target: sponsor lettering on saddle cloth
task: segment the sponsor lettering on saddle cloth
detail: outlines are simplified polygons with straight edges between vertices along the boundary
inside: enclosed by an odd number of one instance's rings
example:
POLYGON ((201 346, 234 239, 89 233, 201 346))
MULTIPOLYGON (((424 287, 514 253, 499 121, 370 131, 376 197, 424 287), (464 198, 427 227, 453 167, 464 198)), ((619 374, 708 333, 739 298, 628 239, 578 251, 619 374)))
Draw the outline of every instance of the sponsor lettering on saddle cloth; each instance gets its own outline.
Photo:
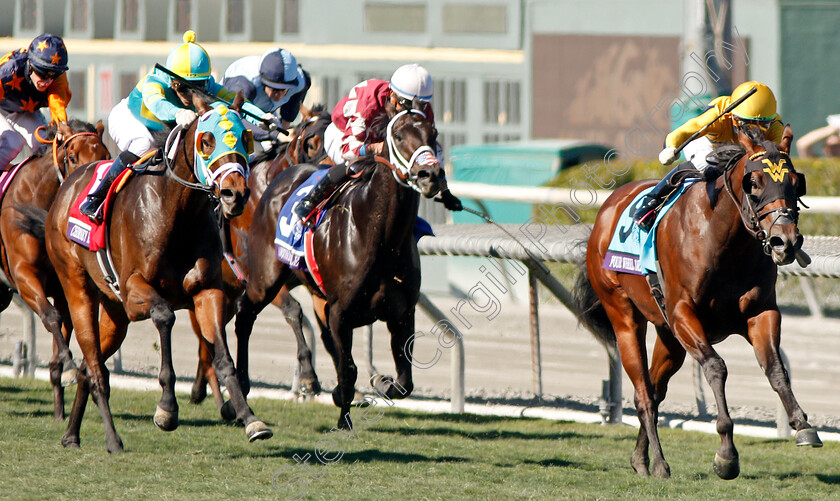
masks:
POLYGON ((95 167, 95 173, 86 187, 81 192, 71 207, 68 219, 67 234, 68 238, 94 252, 106 247, 106 225, 107 217, 116 194, 132 173, 132 169, 125 169, 112 184, 107 194, 101 210, 103 215, 102 222, 98 223, 80 212, 79 208, 89 193, 98 186, 98 184, 105 175, 114 160, 100 161, 95 167))
POLYGON ((652 272, 656 272, 656 229, 660 221, 677 200, 696 179, 687 179, 682 185, 669 199, 659 211, 650 232, 643 231, 633 220, 632 215, 641 203, 642 199, 653 187, 646 189, 639 193, 624 210, 621 215, 609 245, 602 267, 614 271, 639 275, 646 275, 652 272))
POLYGON ((36 156, 35 155, 28 157, 17 165, 11 165, 5 170, 0 171, 0 199, 1 201, 14 177, 21 168, 36 156))
MULTIPOLYGON (((329 169, 320 169, 314 173, 296 189, 284 204, 279 213, 274 243, 277 257, 280 261, 288 264, 290 268, 298 270, 308 270, 315 280, 319 287, 323 290, 323 281, 314 255, 312 243, 314 230, 307 231, 293 210, 296 204, 316 186, 329 169)), ((432 229, 428 222, 418 216, 413 230, 416 241, 425 235, 434 236, 432 229)), ((315 229, 320 223, 324 213, 330 205, 325 205, 316 216, 315 229)))

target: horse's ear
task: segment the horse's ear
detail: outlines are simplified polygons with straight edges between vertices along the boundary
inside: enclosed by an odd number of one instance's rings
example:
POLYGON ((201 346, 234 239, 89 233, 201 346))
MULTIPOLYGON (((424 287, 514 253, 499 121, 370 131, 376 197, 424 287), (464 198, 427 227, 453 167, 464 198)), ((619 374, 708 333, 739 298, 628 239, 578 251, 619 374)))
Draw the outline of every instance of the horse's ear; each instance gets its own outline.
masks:
POLYGON ((100 138, 103 136, 104 132, 104 126, 103 122, 100 120, 96 122, 95 126, 94 126, 100 138))
POLYGON ((240 112, 244 103, 244 97, 243 93, 240 89, 237 93, 231 106, 231 109, 236 110, 234 111, 240 112))
POLYGON ((791 145, 793 138, 793 133, 790 124, 786 124, 783 133, 781 142, 779 146, 780 151, 789 154, 791 145))
POLYGON ((302 104, 301 104, 299 108, 302 119, 302 123, 307 121, 312 117, 312 113, 311 110, 302 104))
POLYGON ((211 109, 204 97, 197 92, 192 92, 192 104, 196 109, 199 116, 203 115, 211 109))

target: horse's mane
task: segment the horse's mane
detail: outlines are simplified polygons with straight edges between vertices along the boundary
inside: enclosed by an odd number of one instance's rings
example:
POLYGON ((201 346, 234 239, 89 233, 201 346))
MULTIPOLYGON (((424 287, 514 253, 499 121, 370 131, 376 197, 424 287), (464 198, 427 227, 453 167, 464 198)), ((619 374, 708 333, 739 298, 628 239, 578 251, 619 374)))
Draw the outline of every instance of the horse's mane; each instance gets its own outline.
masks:
MULTIPOLYGON (((79 133, 86 132, 99 133, 93 124, 77 119, 69 119, 67 123, 70 128, 72 133, 79 133)), ((56 122, 52 122, 43 128, 42 138, 50 141, 54 139, 57 132, 56 122)), ((35 154, 36 157, 42 157, 51 152, 50 148, 40 148, 35 154)))

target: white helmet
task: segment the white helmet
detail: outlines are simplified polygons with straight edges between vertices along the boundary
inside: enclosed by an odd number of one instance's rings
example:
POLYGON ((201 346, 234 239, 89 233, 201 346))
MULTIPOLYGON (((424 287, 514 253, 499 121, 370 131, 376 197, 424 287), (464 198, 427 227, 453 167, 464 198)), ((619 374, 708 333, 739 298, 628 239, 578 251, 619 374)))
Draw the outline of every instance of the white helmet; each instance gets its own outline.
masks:
POLYGON ((432 79, 428 71, 418 64, 408 64, 400 67, 393 73, 390 82, 390 88, 399 96, 404 99, 412 100, 416 97, 422 101, 430 102, 433 95, 433 84, 432 79))

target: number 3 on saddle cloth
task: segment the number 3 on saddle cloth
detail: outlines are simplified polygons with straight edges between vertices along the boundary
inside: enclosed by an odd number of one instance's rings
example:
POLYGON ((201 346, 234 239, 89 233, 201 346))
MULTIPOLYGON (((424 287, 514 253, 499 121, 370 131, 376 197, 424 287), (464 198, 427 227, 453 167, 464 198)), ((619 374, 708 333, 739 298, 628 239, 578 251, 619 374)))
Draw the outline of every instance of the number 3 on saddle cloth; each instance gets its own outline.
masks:
POLYGON ((102 208, 103 216, 102 223, 98 223, 84 215, 80 212, 79 207, 95 183, 102 179, 112 164, 113 160, 99 162, 95 167, 95 174, 87 186, 80 194, 71 207, 68 220, 67 237, 71 240, 95 252, 106 247, 106 227, 107 215, 115 197, 116 193, 132 173, 132 169, 125 169, 112 184, 108 192, 102 208))
POLYGON ((614 271, 645 276, 656 271, 656 229, 660 221, 677 200, 685 191, 688 185, 698 180, 696 179, 687 179, 682 185, 660 209, 650 231, 646 232, 635 224, 631 216, 644 197, 652 188, 646 189, 639 193, 622 213, 610 242, 602 267, 614 271))
MULTIPOLYGON (((293 210, 296 204, 307 194, 312 190, 329 169, 320 169, 314 173, 296 189, 282 207, 279 213, 274 243, 277 257, 280 261, 288 264, 290 268, 298 270, 308 270, 323 292, 323 283, 314 254, 312 242, 315 230, 308 230, 303 226, 293 210)), ((425 235, 434 236, 432 229, 428 222, 418 216, 415 223, 414 232, 415 242, 425 235)), ((329 202, 317 213, 315 228, 321 223, 323 216, 331 202, 329 202)), ((355 182, 352 180, 337 189, 334 193, 341 193, 347 184, 355 182)))

